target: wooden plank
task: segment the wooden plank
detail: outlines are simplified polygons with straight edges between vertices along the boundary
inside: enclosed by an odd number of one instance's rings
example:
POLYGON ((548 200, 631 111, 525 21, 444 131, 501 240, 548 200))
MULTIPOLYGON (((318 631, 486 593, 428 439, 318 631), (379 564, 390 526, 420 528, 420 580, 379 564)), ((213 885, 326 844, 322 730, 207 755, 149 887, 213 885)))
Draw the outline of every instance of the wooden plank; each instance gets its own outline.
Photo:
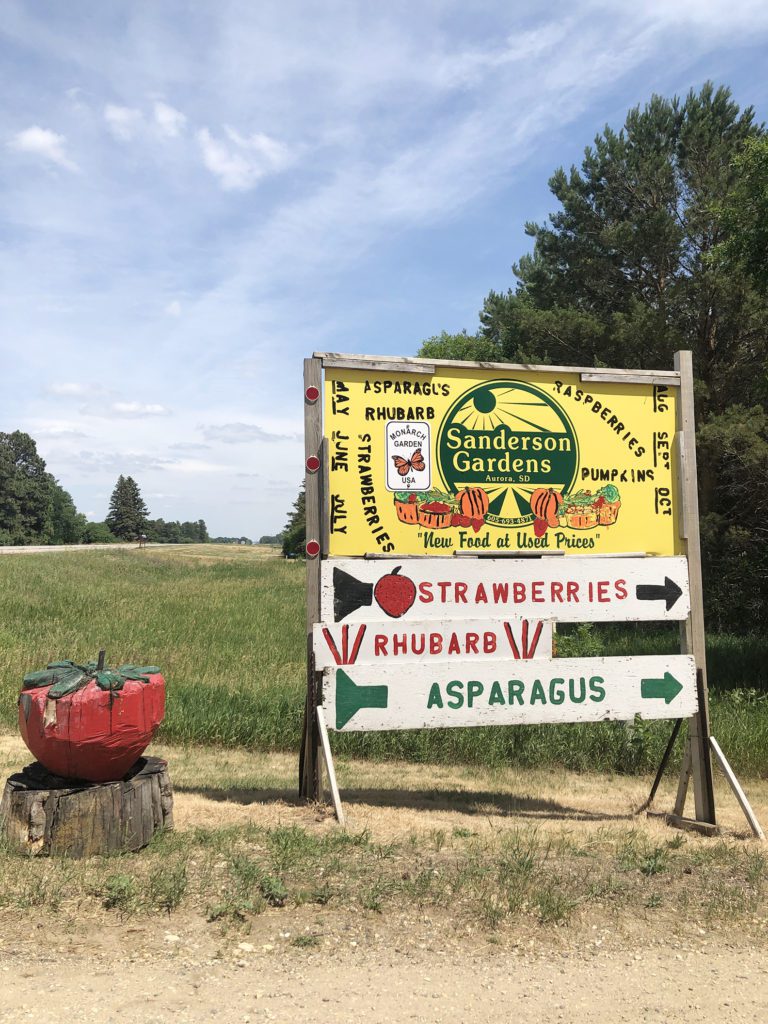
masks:
POLYGON ((679 386, 680 381, 678 373, 660 372, 625 371, 621 372, 614 371, 610 372, 581 372, 580 377, 582 382, 597 383, 642 384, 651 384, 659 386, 679 386))
POLYGON ((444 620, 528 618, 580 622, 683 620, 689 613, 687 566, 684 557, 632 558, 502 559, 467 560, 435 558, 386 560, 332 559, 324 560, 321 573, 321 621, 326 623, 401 620, 444 620))
POLYGON ((675 368, 681 375, 681 394, 677 404, 678 427, 683 436, 680 449, 684 454, 681 466, 681 479, 690 591, 690 613, 681 625, 681 648, 684 653, 693 655, 701 677, 701 690, 698 711, 689 724, 692 776, 694 784, 695 816, 697 820, 717 824, 712 777, 706 660, 698 502, 692 355, 689 350, 675 353, 675 368))
POLYGON ((719 765, 725 776, 755 836, 761 840, 765 841, 765 835, 742 788, 737 779, 730 765, 715 738, 711 736, 710 741, 711 748, 719 765))
POLYGON ((406 357, 398 359, 387 360, 382 357, 351 356, 330 354, 322 356, 323 368, 337 368, 385 371, 433 375, 436 368, 434 363, 417 360, 411 360, 406 357))
MULTIPOLYGON (((306 616, 307 688, 300 767, 299 791, 301 797, 317 801, 320 795, 320 744, 316 717, 318 680, 313 663, 312 640, 313 626, 319 619, 320 557, 307 558, 307 597, 306 616)), ((319 358, 304 359, 305 419, 305 460, 311 456, 322 458, 323 450, 322 415, 322 398, 310 402, 306 397, 307 388, 315 388, 322 394, 322 368, 319 358)), ((305 474, 306 500, 306 538, 322 544, 322 480, 324 471, 322 465, 319 472, 305 474)))
MULTIPOLYGON (((464 551, 453 551, 451 557, 456 558, 494 559, 529 559, 559 557, 564 557, 566 552, 562 550, 540 550, 528 551, 516 549, 507 553, 496 551, 488 552, 464 551)), ((399 557, 435 557, 433 556, 415 556, 411 555, 399 557)), ((393 558, 391 554, 380 557, 393 558)), ((595 554, 590 557, 600 557, 595 554)))
POLYGON ((341 826, 345 826, 345 817, 337 783, 333 758, 323 708, 318 706, 317 716, 320 738, 336 817, 341 826))
POLYGON ((432 661, 409 666, 407 671, 391 663, 330 668, 324 673, 323 702, 329 728, 346 731, 374 731, 387 729, 426 728, 628 720, 638 715, 645 719, 665 719, 691 716, 697 708, 694 658, 682 655, 658 656, 482 662, 461 661, 451 662, 432 661))
POLYGON ((551 657, 552 648, 552 623, 540 620, 524 620, 490 621, 486 619, 457 621, 445 620, 399 623, 395 620, 365 624, 320 623, 314 626, 314 648, 316 669, 321 670, 341 665, 381 664, 387 662, 410 664, 438 659, 490 661, 499 659, 522 660, 551 657))
POLYGON ((415 367, 429 367, 420 372, 434 373, 436 367, 443 367, 463 369, 483 369, 495 371, 526 371, 552 374, 575 373, 605 373, 623 377, 632 376, 641 376, 646 383, 649 377, 658 377, 663 379, 665 383, 676 384, 679 380, 679 373, 675 371, 651 370, 627 370, 612 368, 598 370, 594 367, 507 363, 502 362, 449 360, 441 359, 424 359, 404 357, 370 356, 363 354, 356 354, 325 352, 315 352, 314 356, 322 361, 324 367, 334 367, 388 370, 402 372, 402 368, 406 366, 408 372, 419 372, 415 367))
MULTIPOLYGON (((688 831, 693 831, 706 836, 711 837, 718 835, 720 830, 717 825, 697 819, 693 819, 668 813, 662 815, 668 825, 688 831)), ((654 816, 651 811, 648 816, 654 816)))

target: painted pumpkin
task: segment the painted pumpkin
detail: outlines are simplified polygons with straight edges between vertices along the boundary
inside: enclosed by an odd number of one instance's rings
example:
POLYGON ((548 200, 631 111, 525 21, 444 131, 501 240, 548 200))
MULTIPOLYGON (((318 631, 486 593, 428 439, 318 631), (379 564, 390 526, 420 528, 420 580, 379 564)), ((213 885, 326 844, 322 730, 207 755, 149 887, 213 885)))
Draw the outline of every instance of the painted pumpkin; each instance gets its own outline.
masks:
POLYGON ((536 518, 544 521, 552 528, 559 526, 558 510, 562 501, 562 496, 550 488, 538 488, 533 491, 530 502, 531 511, 536 518))
POLYGON ((471 520, 483 520, 489 509, 489 499, 487 494, 482 488, 476 487, 468 487, 461 491, 459 495, 459 506, 461 514, 471 520))
POLYGON ((165 705, 165 680, 155 665, 144 668, 125 665, 116 670, 103 670, 62 662, 55 663, 44 672, 32 673, 26 677, 19 699, 19 725, 22 738, 36 759, 54 775, 93 782, 117 781, 123 778, 143 753, 163 720, 165 705), (79 679, 76 669, 82 669, 79 679))

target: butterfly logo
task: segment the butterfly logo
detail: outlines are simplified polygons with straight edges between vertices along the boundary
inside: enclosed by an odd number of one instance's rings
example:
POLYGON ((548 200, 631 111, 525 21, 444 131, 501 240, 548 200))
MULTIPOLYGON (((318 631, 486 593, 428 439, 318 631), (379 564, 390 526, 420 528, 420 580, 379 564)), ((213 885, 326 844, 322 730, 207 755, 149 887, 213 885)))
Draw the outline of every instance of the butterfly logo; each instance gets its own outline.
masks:
POLYGON ((410 459, 405 459, 399 456, 392 456, 395 466, 396 471, 401 477, 405 477, 410 471, 421 472, 426 468, 426 464, 422 454, 421 449, 417 449, 410 459))

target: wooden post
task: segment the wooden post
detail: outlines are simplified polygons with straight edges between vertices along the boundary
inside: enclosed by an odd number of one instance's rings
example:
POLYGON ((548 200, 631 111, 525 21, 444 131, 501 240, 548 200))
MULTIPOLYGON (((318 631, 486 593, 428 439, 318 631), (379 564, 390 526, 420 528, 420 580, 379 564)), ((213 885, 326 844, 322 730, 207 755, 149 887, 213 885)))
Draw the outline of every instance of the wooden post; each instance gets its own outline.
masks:
POLYGON ((688 561, 691 608, 688 618, 681 625, 681 651, 694 656, 697 668, 701 673, 699 712, 689 720, 689 741, 691 760, 691 773, 694 785, 695 819, 715 826, 716 818, 713 788, 707 679, 698 501, 692 355, 691 351, 678 351, 674 359, 675 370, 680 373, 680 392, 677 416, 680 487, 679 492, 682 499, 682 529, 688 561))
MULTIPOLYGON (((316 541, 321 547, 315 555, 307 555, 307 598, 306 621, 307 687, 299 771, 299 795, 304 799, 318 801, 321 794, 321 748, 317 717, 321 676, 315 671, 313 647, 313 627, 320 619, 320 575, 322 544, 324 534, 322 482, 324 473, 322 463, 319 471, 307 472, 305 476, 306 498, 306 542, 316 541)), ((305 417, 305 459, 323 459, 322 417, 322 361, 317 358, 304 359, 305 417)))

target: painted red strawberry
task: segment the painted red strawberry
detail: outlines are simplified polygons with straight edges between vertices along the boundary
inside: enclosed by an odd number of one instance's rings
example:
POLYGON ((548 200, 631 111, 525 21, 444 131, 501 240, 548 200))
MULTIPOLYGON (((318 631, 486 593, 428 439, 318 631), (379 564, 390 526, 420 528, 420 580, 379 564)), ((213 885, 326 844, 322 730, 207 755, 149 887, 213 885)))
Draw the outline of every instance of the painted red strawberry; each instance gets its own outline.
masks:
POLYGON ((548 527, 546 520, 538 518, 535 518, 533 526, 534 532, 536 537, 540 537, 544 535, 548 527))
POLYGON ((391 617, 400 617, 409 609, 416 599, 416 585, 407 577, 399 575, 402 566, 398 566, 392 572, 381 577, 374 586, 373 597, 385 613, 391 617))
POLYGON ((479 532, 482 527, 484 523, 483 517, 478 519, 471 519, 471 525, 475 533, 479 532))

